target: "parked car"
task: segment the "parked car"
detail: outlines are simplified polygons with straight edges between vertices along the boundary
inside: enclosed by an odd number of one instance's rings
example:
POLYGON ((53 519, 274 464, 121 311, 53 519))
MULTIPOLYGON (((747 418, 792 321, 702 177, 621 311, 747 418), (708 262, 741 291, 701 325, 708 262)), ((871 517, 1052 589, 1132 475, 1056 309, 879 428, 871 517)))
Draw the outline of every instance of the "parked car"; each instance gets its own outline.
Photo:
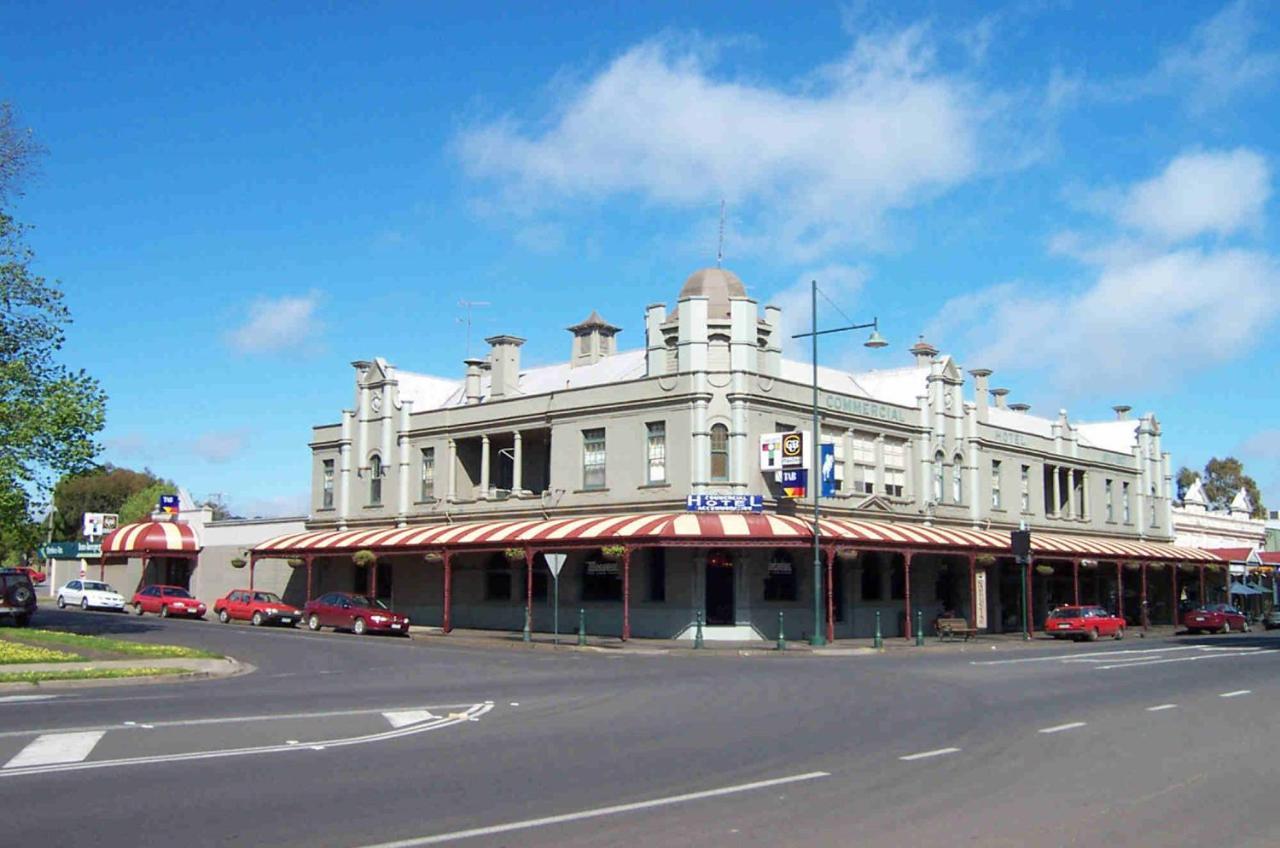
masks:
POLYGON ((1263 619, 1263 623, 1266 630, 1280 628, 1280 609, 1274 609, 1266 614, 1263 619))
POLYGON ((1062 606, 1053 610, 1046 620, 1044 627, 1046 633, 1056 639, 1065 639, 1096 641, 1099 637, 1106 636, 1121 640, 1125 634, 1125 622, 1123 618, 1111 614, 1101 607, 1095 606, 1062 606))
POLYGON ((304 607, 303 614, 310 630, 317 631, 326 626, 338 629, 348 629, 359 635, 372 631, 388 632, 408 636, 410 624, 409 617, 391 611, 382 601, 351 593, 332 592, 308 602, 304 607))
POLYGON ((145 612, 155 613, 163 617, 179 615, 201 618, 205 615, 207 608, 205 604, 192 596, 184 587, 166 585, 150 585, 138 591, 133 597, 131 604, 136 615, 140 616, 145 612))
POLYGON ((17 566, 16 570, 26 573, 33 585, 43 585, 47 578, 45 573, 33 567, 25 566, 17 566))
POLYGON ((275 593, 256 590, 237 589, 214 602, 214 613, 222 623, 228 623, 232 620, 247 620, 256 626, 271 624, 294 626, 301 620, 302 611, 286 603, 275 593))
POLYGON ((78 605, 83 609, 97 608, 124 611, 126 603, 125 598, 114 590, 110 585, 100 581, 81 579, 74 579, 65 584, 56 593, 56 603, 61 610, 69 604, 78 605))
POLYGON ((27 626, 37 609, 37 605, 34 588, 29 577, 23 570, 4 568, 0 570, 0 618, 8 617, 18 627, 27 626))
POLYGON ((1188 633, 1196 634, 1208 631, 1227 633, 1235 630, 1249 633, 1250 628, 1247 618, 1240 610, 1228 604, 1217 603, 1203 605, 1185 615, 1184 620, 1188 633))

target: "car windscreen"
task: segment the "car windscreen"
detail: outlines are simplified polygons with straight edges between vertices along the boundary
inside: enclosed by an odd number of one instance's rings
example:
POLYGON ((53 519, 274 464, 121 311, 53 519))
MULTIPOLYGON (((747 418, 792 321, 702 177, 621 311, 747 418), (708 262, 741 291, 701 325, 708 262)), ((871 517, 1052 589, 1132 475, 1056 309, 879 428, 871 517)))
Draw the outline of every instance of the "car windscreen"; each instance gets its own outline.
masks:
POLYGON ((101 582, 91 581, 85 581, 83 584, 83 589, 87 591, 110 592, 115 592, 110 585, 101 582))
POLYGON ((163 594, 168 597, 186 598, 190 598, 192 597, 187 590, 179 588, 172 589, 167 589, 163 590, 163 594))
POLYGON ((1072 619, 1081 617, 1081 610, 1077 609, 1058 609, 1050 613, 1050 618, 1067 619, 1072 619))
POLYGON ((371 599, 364 596, 351 596, 352 603, 357 606, 385 610, 390 610, 381 600, 371 599))
POLYGON ((260 592, 254 591, 253 600, 259 603, 274 603, 278 604, 283 603, 281 599, 276 594, 268 592, 260 592))

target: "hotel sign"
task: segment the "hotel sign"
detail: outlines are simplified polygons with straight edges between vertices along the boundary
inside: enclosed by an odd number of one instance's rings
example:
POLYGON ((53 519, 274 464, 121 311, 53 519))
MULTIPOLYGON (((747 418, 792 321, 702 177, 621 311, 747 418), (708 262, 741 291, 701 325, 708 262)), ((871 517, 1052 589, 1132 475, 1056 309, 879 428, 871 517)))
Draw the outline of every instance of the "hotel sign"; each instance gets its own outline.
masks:
POLYGON ((746 494, 737 495, 691 494, 687 496, 686 507, 687 511, 700 512, 751 512, 755 513, 764 512, 763 496, 746 494))
POLYGON ((869 400, 827 393, 825 397, 826 406, 831 409, 855 415, 900 423, 906 423, 907 419, 905 409, 869 400))

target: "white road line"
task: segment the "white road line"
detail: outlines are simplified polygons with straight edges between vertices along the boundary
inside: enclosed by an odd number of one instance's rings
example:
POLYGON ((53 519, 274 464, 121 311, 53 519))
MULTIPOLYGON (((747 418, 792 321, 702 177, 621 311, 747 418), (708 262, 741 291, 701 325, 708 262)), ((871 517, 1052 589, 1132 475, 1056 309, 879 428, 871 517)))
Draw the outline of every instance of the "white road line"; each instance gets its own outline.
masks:
POLYGON ((948 747, 909 755, 901 756, 898 759, 902 761, 912 761, 935 757, 958 752, 962 749, 954 747, 948 747))
POLYGON ((989 666, 1070 660, 1074 660, 1090 657, 1118 657, 1128 655, 1135 655, 1199 650, 1201 646, 1180 646, 1163 648, 1116 650, 1074 654, 1057 654, 1049 656, 989 661, 971 661, 970 665, 981 666, 989 666))
MULTIPOLYGON (((399 728, 439 718, 427 710, 403 710, 381 713, 394 728, 399 728)), ((449 713, 450 718, 457 717, 458 713, 449 713)))
POLYGON ((1040 729, 1038 732, 1042 734, 1052 734, 1086 726, 1087 722, 1072 722, 1064 724, 1040 729))
POLYGON ((1246 690, 1237 690, 1220 694, 1219 697, 1224 698, 1230 698, 1244 695, 1251 694, 1252 690, 1244 689, 1246 690))
POLYGON ((1188 662, 1212 659, 1265 656, 1268 654, 1257 652, 1238 652, 1236 653, 1208 653, 1195 656, 1176 657, 1160 659, 1155 659, 1096 666, 1096 670, 1111 670, 1180 662, 1188 662))
POLYGON ((1177 704, 1167 703, 1146 708, 1146 711, 1151 712, 1165 711, 1176 708, 1177 704))
POLYGON ((38 766, 81 762, 87 757, 105 734, 105 730, 89 732, 53 734, 39 736, 5 764, 4 769, 11 769, 38 766))
POLYGON ((506 823, 491 826, 368 845, 362 848, 414 848, 469 838, 491 835, 631 812, 778 786, 829 777, 830 773, 822 771, 813 772, 689 793, 644 801, 585 810, 566 814, 506 823))
POLYGON ((59 697, 55 695, 16 695, 14 696, 8 696, 0 697, 0 704, 26 702, 48 700, 59 697))

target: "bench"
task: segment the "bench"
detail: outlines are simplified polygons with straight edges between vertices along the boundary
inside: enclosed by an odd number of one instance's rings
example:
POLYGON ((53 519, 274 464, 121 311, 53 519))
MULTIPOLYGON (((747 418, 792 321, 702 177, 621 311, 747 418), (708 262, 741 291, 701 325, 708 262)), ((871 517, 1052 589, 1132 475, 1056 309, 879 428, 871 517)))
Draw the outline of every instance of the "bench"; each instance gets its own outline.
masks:
POLYGON ((941 617, 936 620, 935 625, 936 634, 939 639, 949 641, 958 636, 963 636, 964 642, 977 636, 977 627, 971 627, 966 619, 955 617, 941 617))

